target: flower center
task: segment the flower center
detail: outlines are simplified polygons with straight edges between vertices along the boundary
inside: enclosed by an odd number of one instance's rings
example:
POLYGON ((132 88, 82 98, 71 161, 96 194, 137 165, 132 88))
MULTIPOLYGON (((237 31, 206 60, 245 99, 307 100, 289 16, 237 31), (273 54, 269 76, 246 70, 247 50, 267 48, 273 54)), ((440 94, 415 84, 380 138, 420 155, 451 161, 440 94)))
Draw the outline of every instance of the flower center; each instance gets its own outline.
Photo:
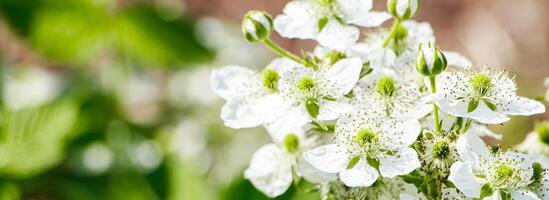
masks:
POLYGON ((320 4, 325 6, 329 6, 334 3, 335 0, 318 0, 320 4))
POLYGON ((483 96, 493 87, 491 79, 487 74, 483 73, 478 73, 471 79, 471 83, 475 91, 477 91, 483 96))
POLYGON ((297 136, 293 133, 289 133, 284 139, 284 147, 285 147, 287 151, 291 153, 297 151, 299 147, 299 140, 297 136))
POLYGON ((538 137, 540 141, 544 143, 549 145, 549 122, 543 122, 539 124, 538 123, 536 130, 537 128, 538 137))
POLYGON ((303 92, 309 92, 313 91, 316 87, 316 82, 313 78, 309 77, 304 77, 299 81, 297 85, 298 89, 302 91, 303 92))
POLYGON ((383 96, 392 96, 394 93, 396 89, 396 85, 394 79, 390 77, 387 76, 382 78, 377 82, 376 89, 379 94, 383 96))
POLYGON ((376 136, 375 132, 371 129, 361 129, 357 134, 354 139, 354 140, 359 146, 363 147, 369 144, 373 143, 376 136))
POLYGON ((447 157, 450 153, 450 147, 447 141, 437 141, 433 146, 432 152, 433 156, 434 157, 438 159, 443 159, 447 157))
POLYGON ((508 180, 512 178, 514 172, 513 168, 507 165, 500 165, 496 170, 496 177, 495 177, 498 181, 502 182, 508 180))
POLYGON ((263 78, 262 83, 263 81, 263 86, 270 90, 271 91, 277 91, 277 85, 280 78, 280 77, 277 71, 272 69, 265 69, 263 73, 263 78))

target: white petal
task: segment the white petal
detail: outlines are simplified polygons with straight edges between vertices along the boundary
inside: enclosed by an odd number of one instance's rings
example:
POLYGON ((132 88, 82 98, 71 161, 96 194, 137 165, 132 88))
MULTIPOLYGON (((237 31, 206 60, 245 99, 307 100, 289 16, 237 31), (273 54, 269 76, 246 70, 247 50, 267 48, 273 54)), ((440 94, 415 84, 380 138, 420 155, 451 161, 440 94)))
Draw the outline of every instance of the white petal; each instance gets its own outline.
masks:
POLYGON ((269 122, 264 125, 267 131, 271 136, 274 141, 278 143, 282 142, 285 136, 289 133, 294 133, 299 134, 303 129, 302 127, 307 124, 310 120, 309 114, 302 109, 297 108, 293 107, 288 109, 273 121, 269 122))
POLYGON ((344 170, 339 173, 339 177, 344 184, 349 187, 366 187, 372 185, 376 181, 379 176, 376 169, 370 166, 362 158, 353 168, 344 170))
POLYGON ((458 153, 462 160, 477 167, 479 163, 479 159, 484 158, 488 158, 490 155, 490 151, 486 145, 479 136, 469 131, 463 135, 457 140, 456 144, 456 148, 458 153))
POLYGON ((210 81, 210 85, 212 89, 216 94, 220 96, 226 100, 239 96, 238 92, 238 88, 242 86, 243 82, 255 72, 250 69, 239 66, 227 66, 220 69, 213 70, 210 81))
POLYGON ((304 160, 301 160, 298 164, 298 174, 308 181, 312 183, 318 184, 327 182, 334 181, 337 179, 337 173, 327 173, 319 170, 313 167, 311 164, 304 160))
POLYGON ((494 191, 492 195, 484 198, 484 200, 502 200, 500 193, 497 189, 496 191, 494 191))
POLYGON ((540 200, 535 194, 529 191, 525 191, 511 190, 510 193, 513 200, 540 200))
POLYGON ((382 176, 392 178, 396 176, 407 174, 411 172, 417 168, 421 167, 418 157, 417 153, 413 149, 409 148, 405 148, 400 151, 394 155, 385 155, 380 157, 380 164, 379 169, 382 176))
POLYGON ((327 145, 321 146, 307 152, 303 155, 304 159, 308 162, 314 167, 322 171, 330 173, 337 173, 343 170, 347 167, 349 161, 348 157, 343 149, 334 144, 327 145))
POLYGON ((253 108, 249 105, 244 103, 242 98, 233 98, 226 102, 222 108, 220 117, 224 121, 226 126, 237 129, 240 128, 249 128, 258 126, 262 124, 263 120, 257 117, 253 114, 253 108))
POLYGON ((326 72, 325 76, 328 80, 329 93, 335 97, 338 98, 350 92, 356 84, 359 78, 361 69, 363 64, 361 58, 347 58, 338 61, 326 72))
POLYGON ((284 14, 276 17, 274 21, 274 27, 277 32, 282 36, 288 38, 310 39, 314 39, 317 35, 319 31, 318 28, 318 20, 321 18, 318 18, 315 12, 315 6, 309 2, 303 1, 293 1, 288 3, 284 9, 284 14))
POLYGON ((476 124, 472 124, 470 128, 470 132, 475 134, 480 137, 489 137, 493 138, 497 140, 501 140, 502 139, 502 135, 497 134, 492 131, 485 126, 483 125, 476 124))
POLYGON ((345 113, 351 110, 352 106, 348 104, 339 102, 331 101, 321 101, 320 105, 319 106, 319 114, 317 117, 318 120, 325 121, 338 119, 340 115, 345 113))
POLYGON ((543 113, 545 112, 545 106, 541 102, 522 97, 516 97, 518 98, 513 100, 506 105, 508 105, 507 110, 503 111, 507 114, 512 115, 521 115, 526 116, 543 113))
POLYGON ((464 195, 468 197, 479 198, 480 196, 481 187, 483 186, 484 182, 476 178, 473 173, 469 165, 463 162, 459 161, 452 165, 450 170, 450 174, 448 178, 464 195))
POLYGON ((289 104, 283 101, 281 97, 273 94, 258 98, 253 100, 240 98, 240 97, 229 100, 223 107, 221 111, 221 117, 224 121, 226 126, 233 128, 249 128, 258 126, 264 123, 272 121, 285 112, 289 108, 289 104))
POLYGON ((499 124, 508 121, 510 118, 503 114, 496 112, 492 111, 484 102, 480 102, 477 108, 472 112, 468 113, 468 107, 469 101, 463 102, 460 101, 456 103, 452 103, 448 101, 441 95, 437 94, 435 97, 435 101, 438 107, 443 111, 454 116, 471 118, 481 123, 486 124, 499 124))
POLYGON ((366 12, 368 13, 363 13, 358 16, 349 22, 350 23, 365 27, 375 27, 379 26, 392 17, 391 16, 391 15, 386 12, 366 12))
POLYGON ((456 52, 445 51, 444 54, 447 60, 448 64, 448 65, 463 68, 468 68, 472 66, 472 63, 468 59, 456 52))
POLYGON ((285 156, 287 155, 284 151, 274 144, 268 144, 263 146, 255 152, 251 159, 249 168, 244 173, 244 177, 249 180, 257 189, 261 191, 269 197, 273 198, 282 194, 288 189, 292 182, 292 175, 291 164, 285 156))
POLYGON ((339 50, 344 50, 352 45, 356 43, 359 37, 359 32, 358 28, 351 26, 343 25, 334 19, 330 19, 323 29, 318 35, 316 39, 321 45, 332 49, 339 50))

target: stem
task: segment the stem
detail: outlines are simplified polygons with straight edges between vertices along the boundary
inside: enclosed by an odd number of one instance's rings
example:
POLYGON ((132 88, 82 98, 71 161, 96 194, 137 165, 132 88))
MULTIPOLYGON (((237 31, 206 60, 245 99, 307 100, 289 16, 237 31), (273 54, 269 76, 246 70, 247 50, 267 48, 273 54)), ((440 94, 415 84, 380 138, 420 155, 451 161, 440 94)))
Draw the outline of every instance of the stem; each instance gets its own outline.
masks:
POLYGON ((393 38, 396 33, 397 29, 399 28, 400 24, 401 23, 399 19, 395 19, 395 22, 394 22, 389 35, 385 40, 383 44, 383 47, 386 47, 389 43, 392 38, 393 38))
MULTIPOLYGON (((436 132, 439 133, 441 132, 441 128, 439 120, 438 108, 434 102, 433 103, 433 107, 435 122, 436 132)), ((429 77, 431 88, 432 95, 436 93, 436 89, 435 76, 431 76, 429 77)))
POLYGON ((285 57, 303 65, 307 65, 302 59, 297 56, 288 51, 287 51, 273 42, 268 38, 264 40, 264 44, 270 48, 275 52, 281 56, 285 57))
POLYGON ((472 121, 473 120, 468 118, 465 125, 461 131, 462 134, 468 131, 471 125, 472 121))

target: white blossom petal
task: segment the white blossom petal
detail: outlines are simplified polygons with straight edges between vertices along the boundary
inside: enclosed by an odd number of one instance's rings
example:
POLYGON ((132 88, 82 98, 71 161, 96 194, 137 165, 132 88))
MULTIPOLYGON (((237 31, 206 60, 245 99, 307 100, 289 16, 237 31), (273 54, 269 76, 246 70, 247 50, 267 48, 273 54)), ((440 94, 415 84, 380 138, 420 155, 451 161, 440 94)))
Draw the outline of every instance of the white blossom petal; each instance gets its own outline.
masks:
POLYGON ((327 182, 334 181, 337 179, 337 173, 328 173, 318 170, 305 160, 301 160, 298 164, 297 171, 298 171, 298 175, 302 176, 303 178, 312 183, 318 184, 327 182))
POLYGON ((274 144, 268 144, 263 146, 254 153, 250 162, 250 165, 244 173, 244 177, 249 180, 259 190, 271 198, 281 195, 289 188, 292 182, 292 173, 291 164, 286 157, 285 159, 286 154, 285 150, 280 148, 274 144))
POLYGON ((352 20, 348 22, 359 26, 366 27, 375 27, 379 26, 392 17, 391 15, 386 12, 367 12, 359 15, 355 18, 352 20))
POLYGON ((347 167, 349 161, 348 157, 343 149, 334 144, 327 145, 321 146, 306 152, 303 156, 305 160, 311 164, 314 167, 322 171, 330 173, 337 173, 343 170, 347 167))
POLYGON ((379 157, 380 163, 379 169, 382 176, 392 178, 396 176, 407 174, 411 172, 417 168, 421 167, 420 161, 419 161, 417 153, 411 148, 405 148, 398 152, 394 155, 384 155, 379 157))
POLYGON ((362 158, 353 168, 344 170, 339 173, 340 180, 347 186, 352 187, 366 187, 372 185, 376 181, 379 176, 377 170, 369 165, 362 158))
POLYGON ((329 84, 329 93, 335 95, 336 98, 341 97, 346 94, 350 92, 358 81, 361 69, 363 64, 360 58, 348 58, 337 61, 326 73, 326 77, 329 84))
POLYGON ((281 97, 273 94, 258 98, 253 101, 249 101, 245 99, 241 98, 234 98, 226 102, 221 111, 221 117, 224 121, 226 126, 233 128, 249 128, 258 126, 264 123, 272 121, 285 112, 289 105, 281 99, 281 97))
POLYGON ((472 62, 467 59, 467 58, 456 52, 444 51, 444 56, 446 57, 448 65, 457 67, 462 68, 468 68, 472 66, 472 62))
POLYGON ((515 99, 511 100, 508 104, 507 108, 504 112, 507 114, 512 115, 521 115, 526 116, 543 113, 545 112, 545 106, 541 102, 522 97, 518 97, 515 99))
POLYGON ((317 117, 318 120, 325 121, 338 119, 340 115, 345 113, 351 110, 352 106, 348 104, 340 102, 330 101, 321 101, 320 105, 319 106, 319 114, 317 117))
POLYGON ((484 182, 476 178, 472 171, 471 167, 466 163, 459 161, 452 165, 450 174, 448 178, 465 196, 475 198, 479 198, 481 189, 484 184, 484 182))
POLYGON ((289 38, 310 39, 315 39, 319 32, 318 25, 318 20, 320 19, 317 15, 315 9, 316 9, 314 5, 308 2, 304 1, 290 1, 283 10, 284 14, 276 17, 274 21, 274 29, 283 37, 289 38))
POLYGON ((229 100, 232 98, 239 96, 238 87, 241 87, 244 81, 255 72, 245 67, 237 66, 227 66, 220 69, 213 70, 210 81, 210 85, 213 91, 224 99, 229 100))
POLYGON ((511 190, 510 193, 513 200, 540 200, 534 193, 530 191, 526 191, 522 190, 523 191, 515 190, 511 190))
POLYGON ((319 34, 316 39, 320 45, 333 49, 338 50, 344 50, 352 45, 356 43, 359 38, 359 29, 353 26, 344 25, 334 19, 330 19, 319 34))
POLYGON ((456 148, 459 155, 464 162, 471 164, 474 166, 479 166, 479 160, 482 158, 488 158, 490 155, 490 151, 486 145, 479 136, 469 131, 463 135, 457 140, 456 144, 456 148))

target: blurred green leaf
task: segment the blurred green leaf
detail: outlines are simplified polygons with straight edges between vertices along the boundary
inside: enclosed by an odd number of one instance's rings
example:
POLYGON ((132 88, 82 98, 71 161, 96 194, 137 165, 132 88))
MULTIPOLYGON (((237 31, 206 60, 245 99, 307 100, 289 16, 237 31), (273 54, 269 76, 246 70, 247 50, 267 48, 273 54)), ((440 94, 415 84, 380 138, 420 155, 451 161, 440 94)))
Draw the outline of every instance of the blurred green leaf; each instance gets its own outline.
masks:
POLYGON ((188 199, 199 200, 214 200, 214 192, 211 187, 209 187, 204 177, 200 175, 199 170, 193 166, 182 161, 174 156, 168 159, 169 173, 168 177, 170 177, 169 185, 168 200, 184 200, 188 199))
POLYGON ((4 110, 2 118, 0 136, 0 174, 6 175, 11 177, 20 178, 28 177, 42 172, 57 164, 63 157, 63 151, 66 140, 70 138, 76 121, 78 112, 77 107, 73 102, 65 101, 55 104, 13 112, 4 110))
POLYGON ((16 200, 20 199, 21 194, 19 189, 15 184, 7 182, 0 182, 0 200, 16 200))

